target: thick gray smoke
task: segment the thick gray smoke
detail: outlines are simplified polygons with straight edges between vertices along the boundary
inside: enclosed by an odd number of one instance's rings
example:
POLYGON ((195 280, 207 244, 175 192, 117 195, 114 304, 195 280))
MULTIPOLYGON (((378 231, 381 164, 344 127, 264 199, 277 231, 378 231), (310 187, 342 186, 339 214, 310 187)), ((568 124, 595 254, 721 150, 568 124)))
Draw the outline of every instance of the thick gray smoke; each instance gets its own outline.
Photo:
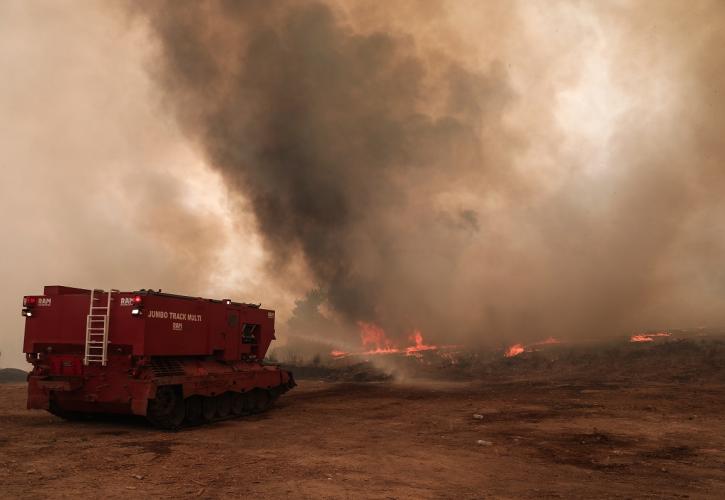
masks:
MULTIPOLYGON (((110 3, 88 2, 81 5, 71 0, 0 1, 0 149, 0 240, 0 275, 3 285, 0 291, 0 367, 28 368, 22 348, 25 319, 19 315, 23 295, 42 293, 44 285, 61 284, 73 286, 133 289, 152 287, 197 295, 226 296, 230 291, 213 290, 219 282, 211 272, 222 268, 216 251, 231 238, 217 213, 191 199, 200 173, 209 175, 175 128, 154 109, 156 89, 143 69, 144 47, 148 46, 147 31, 131 28, 126 10, 110 3)), ((267 300, 258 289, 248 300, 267 300)))
MULTIPOLYGON (((164 81, 186 129, 201 142, 212 163, 250 199, 261 230, 280 270, 291 256, 300 251, 333 308, 349 320, 408 322, 395 326, 412 328, 428 314, 419 310, 420 291, 431 298, 451 291, 447 268, 460 253, 461 239, 479 230, 476 213, 469 208, 447 215, 438 213, 430 197, 435 190, 444 190, 470 171, 487 171, 496 159, 486 157, 481 132, 486 127, 488 140, 506 141, 500 115, 512 97, 504 75, 498 68, 474 73, 444 54, 426 54, 410 36, 382 32, 358 33, 340 21, 329 6, 319 3, 222 2, 209 4, 192 3, 160 12, 153 21, 163 43, 164 81), (383 305, 390 299, 396 302, 394 314, 383 305)), ((495 169, 506 169, 499 159, 495 169)))
MULTIPOLYGON (((570 58, 551 60, 561 74, 589 61, 597 50, 607 58, 608 80, 613 87, 633 89, 606 134, 595 136, 598 146, 572 144, 558 127, 553 104, 563 97, 533 46, 493 44, 484 63, 459 55, 454 38, 431 41, 427 16, 444 16, 444 4, 403 21, 383 22, 379 10, 392 18, 411 11, 409 3, 306 2, 216 1, 142 4, 139 9, 159 41, 159 58, 152 67, 181 126, 232 188, 248 199, 272 259, 270 269, 283 277, 288 263, 302 260, 335 314, 346 323, 375 322, 401 337, 417 327, 436 341, 522 340, 552 335, 563 337, 621 334, 631 329, 721 322, 724 283, 722 271, 723 158, 722 94, 722 64, 704 63, 723 32, 717 30, 719 4, 705 2, 691 20, 709 23, 690 53, 677 54, 670 80, 660 71, 661 86, 640 83, 673 45, 689 43, 673 21, 658 28, 659 46, 632 34, 647 24, 645 13, 671 20, 679 16, 673 4, 596 7, 579 15, 596 16, 598 30, 609 30, 609 39, 582 31, 583 44, 569 40, 570 58), (511 64, 538 69, 523 86, 514 82, 506 67, 511 64), (660 88, 665 104, 635 88, 660 88), (678 123, 662 123, 661 117, 673 118, 681 110, 678 123)), ((525 15, 513 3, 496 34, 503 41, 515 36, 525 15)), ((582 129, 597 117, 581 115, 582 129)))

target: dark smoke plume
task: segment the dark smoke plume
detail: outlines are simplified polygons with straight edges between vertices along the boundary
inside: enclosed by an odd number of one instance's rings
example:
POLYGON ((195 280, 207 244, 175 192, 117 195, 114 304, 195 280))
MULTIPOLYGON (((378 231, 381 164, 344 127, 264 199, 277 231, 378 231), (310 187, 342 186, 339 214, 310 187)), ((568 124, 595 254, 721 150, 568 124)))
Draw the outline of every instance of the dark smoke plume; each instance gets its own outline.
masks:
MULTIPOLYGON (((312 276, 310 287, 322 289, 333 312, 348 322, 376 322, 401 335, 419 327, 435 339, 518 339, 615 333, 647 326, 723 321, 724 316, 714 305, 723 298, 724 280, 704 277, 722 263, 723 237, 708 232, 707 225, 723 216, 723 125, 702 99, 712 84, 722 89, 722 63, 702 66, 706 50, 693 44, 692 53, 680 57, 693 82, 679 125, 670 127, 658 121, 652 96, 637 93, 636 86, 666 50, 632 34, 646 24, 645 16, 681 17, 671 3, 655 3, 651 9, 628 6, 590 8, 605 30, 620 34, 605 40, 568 41, 569 56, 551 63, 531 57, 537 46, 490 55, 491 62, 472 67, 443 39, 437 46, 417 31, 414 18, 406 31, 382 22, 373 14, 357 22, 365 8, 395 17, 409 3, 357 3, 216 1, 142 4, 140 8, 161 44, 154 71, 167 94, 167 105, 228 184, 249 200, 272 259, 271 270, 283 277, 286 264, 302 256, 312 276), (554 66, 564 75, 588 60, 597 43, 610 59, 616 85, 631 89, 632 97, 609 134, 596 138, 607 151, 597 159, 606 166, 594 171, 587 147, 566 145, 552 111, 560 90, 545 75, 554 66), (505 57, 532 70, 523 89, 514 86, 505 68, 505 57), (532 143, 544 152, 539 159, 525 156, 532 143), (529 100, 528 94, 545 97, 542 103, 529 100), (557 176, 543 168, 548 160, 557 176)), ((661 36, 667 43, 680 37, 675 24, 664 25, 661 36)), ((705 45, 723 39, 712 23, 702 36, 705 45)), ((704 2, 709 22, 717 24, 719 6, 704 2)), ((513 4, 510 12, 501 14, 512 26, 522 22, 513 4)), ((682 90, 667 80, 664 86, 676 94, 682 90)), ((499 37, 515 36, 503 27, 499 37)), ((722 109, 722 94, 714 103, 722 109)))
MULTIPOLYGON (((488 169, 492 159, 486 158, 481 139, 482 129, 490 129, 489 139, 501 135, 501 114, 512 97, 504 75, 496 67, 486 73, 469 71, 453 58, 423 52, 411 36, 383 32, 359 33, 338 19, 329 5, 311 2, 242 2, 186 3, 182 9, 175 1, 168 9, 161 9, 151 18, 163 45, 163 81, 186 130, 201 142, 211 161, 250 200, 262 232, 279 268, 296 252, 302 252, 316 282, 325 292, 333 308, 350 320, 387 321, 380 307, 390 293, 400 294, 402 312, 413 327, 416 306, 407 300, 421 286, 435 286, 443 294, 447 277, 440 265, 430 276, 408 276, 406 260, 452 259, 458 251, 443 247, 439 226, 450 233, 450 247, 455 248, 457 234, 478 230, 475 212, 467 209, 445 221, 428 205, 432 188, 443 189, 465 171, 488 169)), ((427 275, 424 267, 415 270, 427 275)))

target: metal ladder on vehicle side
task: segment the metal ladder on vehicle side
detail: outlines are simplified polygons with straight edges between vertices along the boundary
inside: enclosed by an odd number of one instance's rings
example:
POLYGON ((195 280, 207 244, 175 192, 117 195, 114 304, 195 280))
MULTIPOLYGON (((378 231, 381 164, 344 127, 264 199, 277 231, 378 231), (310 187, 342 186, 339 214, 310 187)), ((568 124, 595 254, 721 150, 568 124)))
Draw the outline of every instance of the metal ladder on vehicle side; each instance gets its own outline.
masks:
POLYGON ((109 290, 105 305, 96 305, 96 301, 101 299, 97 296, 107 292, 102 290, 92 289, 90 299, 89 314, 87 315, 84 362, 86 366, 92 363, 99 363, 104 366, 107 364, 108 339, 112 294, 119 291, 114 289, 109 290))

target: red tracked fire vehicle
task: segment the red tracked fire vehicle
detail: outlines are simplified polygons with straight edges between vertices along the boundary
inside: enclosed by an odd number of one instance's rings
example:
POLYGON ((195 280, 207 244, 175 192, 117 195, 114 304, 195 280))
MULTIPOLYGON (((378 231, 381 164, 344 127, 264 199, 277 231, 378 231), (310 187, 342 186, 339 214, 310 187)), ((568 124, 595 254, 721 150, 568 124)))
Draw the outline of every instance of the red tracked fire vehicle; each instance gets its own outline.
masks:
POLYGON ((90 414, 107 413, 144 415, 155 425, 165 428, 177 428, 265 410, 280 395, 295 386, 292 374, 262 361, 274 336, 274 311, 262 308, 258 305, 169 294, 148 290, 130 292, 90 290, 59 286, 46 286, 43 295, 23 297, 23 314, 26 318, 24 352, 33 369, 28 378, 28 408, 45 409, 63 418, 81 418, 90 414))

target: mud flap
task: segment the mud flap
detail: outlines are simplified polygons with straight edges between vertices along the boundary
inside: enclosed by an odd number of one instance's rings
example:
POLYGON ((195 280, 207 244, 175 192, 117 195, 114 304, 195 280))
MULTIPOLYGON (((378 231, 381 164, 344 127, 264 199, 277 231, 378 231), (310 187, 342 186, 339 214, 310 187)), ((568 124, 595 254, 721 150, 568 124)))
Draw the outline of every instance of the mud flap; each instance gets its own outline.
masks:
POLYGON ((29 377, 28 382, 28 390, 27 409, 39 409, 48 410, 50 406, 50 391, 44 388, 39 386, 37 377, 29 377))
POLYGON ((294 379, 293 373, 289 371, 287 371, 288 377, 287 387, 290 389, 291 389, 297 386, 297 385, 294 379))
POLYGON ((156 394, 156 385, 145 381, 137 381, 130 385, 131 413, 136 415, 147 416, 148 400, 154 398, 156 394))
POLYGON ((146 416, 147 414, 148 403, 148 399, 132 399, 131 404, 131 412, 136 415, 146 416))

